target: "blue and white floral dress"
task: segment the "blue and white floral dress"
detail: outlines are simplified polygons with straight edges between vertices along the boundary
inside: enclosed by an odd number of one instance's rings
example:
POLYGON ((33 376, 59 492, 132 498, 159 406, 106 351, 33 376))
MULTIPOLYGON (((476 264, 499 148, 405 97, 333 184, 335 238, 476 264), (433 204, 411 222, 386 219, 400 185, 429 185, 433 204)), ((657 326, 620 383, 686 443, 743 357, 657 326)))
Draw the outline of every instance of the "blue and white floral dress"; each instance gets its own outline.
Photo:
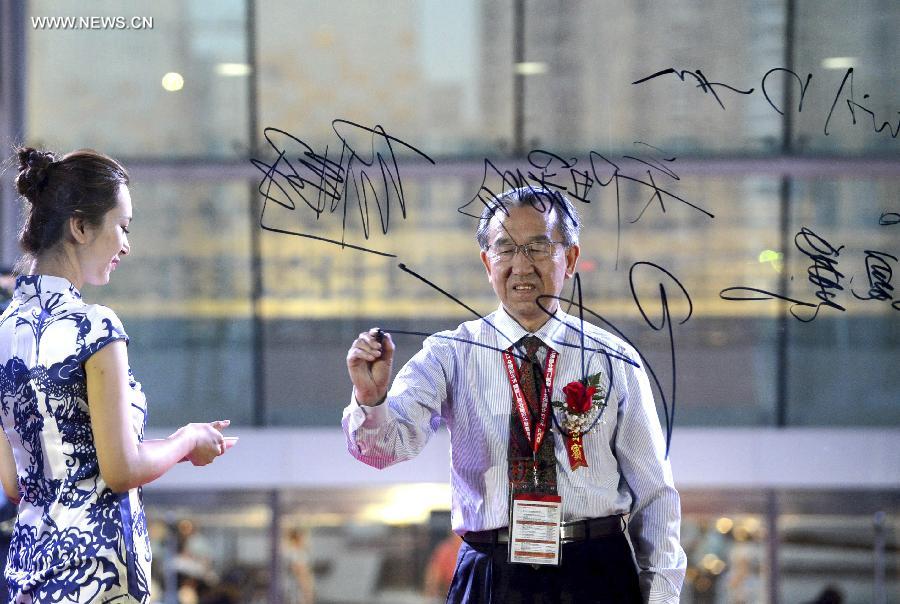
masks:
MULTIPOLYGON (((148 603, 151 555, 140 489, 114 494, 101 477, 92 430, 84 364, 89 357, 109 343, 128 338, 116 314, 104 306, 85 304, 76 288, 65 278, 34 275, 18 277, 13 300, 0 318, 0 420, 15 457, 21 499, 6 568, 6 578, 11 602, 24 604, 73 603, 148 603)), ((129 371, 132 424, 138 439, 143 439, 147 403, 139 385, 129 371)))

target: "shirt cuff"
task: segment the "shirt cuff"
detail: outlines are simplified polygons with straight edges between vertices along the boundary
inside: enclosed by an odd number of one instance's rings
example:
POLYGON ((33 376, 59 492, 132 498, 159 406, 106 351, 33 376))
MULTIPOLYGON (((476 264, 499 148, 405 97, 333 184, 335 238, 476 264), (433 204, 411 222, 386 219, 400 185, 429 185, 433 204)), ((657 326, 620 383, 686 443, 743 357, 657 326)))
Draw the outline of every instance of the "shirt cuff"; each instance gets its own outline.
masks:
POLYGON ((350 403, 345 410, 344 414, 347 421, 347 425, 351 433, 355 432, 361 427, 365 425, 378 425, 384 423, 387 419, 389 415, 389 408, 385 401, 375 406, 361 405, 357 400, 353 393, 350 403))
MULTIPOLYGON (((676 588, 664 574, 658 572, 650 574, 647 578, 643 572, 641 578, 649 584, 641 585, 646 589, 645 594, 647 604, 678 604, 680 601, 680 588, 676 588)), ((675 574, 680 575, 683 582, 683 571, 672 569, 675 574)))

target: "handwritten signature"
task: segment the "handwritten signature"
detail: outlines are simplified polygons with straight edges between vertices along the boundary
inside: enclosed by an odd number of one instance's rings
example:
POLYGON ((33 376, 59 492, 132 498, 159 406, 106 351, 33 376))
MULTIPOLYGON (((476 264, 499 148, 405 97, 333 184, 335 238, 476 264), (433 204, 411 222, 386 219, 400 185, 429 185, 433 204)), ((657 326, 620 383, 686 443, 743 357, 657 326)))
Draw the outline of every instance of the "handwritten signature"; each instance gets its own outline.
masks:
POLYGON ((891 265, 891 261, 896 264, 899 259, 895 256, 884 252, 865 250, 865 258, 866 274, 869 288, 866 295, 862 296, 851 290, 851 292, 857 299, 886 301, 893 300, 891 306, 896 310, 900 310, 900 300, 894 300, 894 288, 891 282, 893 275, 893 269, 891 265))
POLYGON ((263 135, 276 157, 271 163, 261 159, 250 159, 251 163, 264 174, 257 187, 264 200, 259 225, 265 230, 317 240, 383 256, 396 257, 390 253, 348 241, 348 234, 357 214, 363 239, 369 240, 372 228, 370 211, 375 211, 381 232, 387 235, 391 222, 391 209, 396 203, 402 219, 406 218, 406 200, 395 149, 403 146, 434 165, 435 161, 417 148, 387 133, 382 126, 367 127, 344 119, 334 119, 331 126, 340 143, 340 152, 330 158, 328 147, 320 154, 298 137, 278 128, 266 127, 263 135), (325 213, 340 215, 341 239, 334 239, 287 227, 283 224, 269 224, 266 219, 267 206, 270 201, 289 211, 307 210, 317 222, 325 213), (362 147, 349 142, 354 138, 363 138, 362 147))
POLYGON ((686 315, 677 323, 683 326, 690 318, 693 311, 693 304, 687 290, 671 272, 654 263, 645 261, 640 261, 633 264, 629 272, 629 282, 633 299, 646 324, 655 331, 660 331, 665 328, 667 332, 672 373, 671 394, 671 408, 667 407, 665 394, 655 374, 648 364, 648 369, 657 385, 660 392, 666 418, 666 451, 668 456, 674 422, 676 399, 677 377, 677 367, 673 326, 669 304, 670 294, 666 286, 667 281, 676 287, 672 290, 677 294, 681 294, 688 305, 686 315), (654 283, 658 285, 659 295, 658 301, 654 301, 658 306, 658 319, 651 318, 647 312, 646 303, 641 300, 637 294, 636 284, 638 275, 648 272, 654 283))
MULTIPOLYGON (((888 120, 879 124, 874 112, 858 102, 854 92, 853 81, 854 68, 847 69, 835 95, 824 124, 824 134, 829 136, 829 127, 836 108, 841 101, 845 102, 853 125, 857 124, 857 112, 868 115, 871 120, 873 130, 879 134, 886 129, 892 138, 896 138, 900 132, 900 119, 895 128, 888 120)), ((666 75, 674 75, 683 82, 689 77, 697 82, 697 86, 703 93, 712 95, 720 107, 725 111, 725 105, 718 93, 717 88, 740 95, 751 95, 756 88, 743 89, 719 82, 710 82, 700 69, 693 71, 668 68, 631 82, 635 86, 666 75)), ((784 108, 778 106, 769 94, 767 87, 769 77, 777 73, 783 73, 793 78, 799 86, 799 100, 796 111, 802 112, 804 100, 813 77, 810 72, 803 80, 795 71, 781 67, 776 67, 766 72, 761 81, 761 90, 767 102, 779 115, 784 115, 784 108)), ((870 94, 863 94, 862 100, 870 98, 870 94)))
MULTIPOLYGON (((666 287, 667 282, 672 283, 688 303, 688 313, 678 324, 684 324, 691 317, 692 303, 688 292, 673 274, 654 263, 641 261, 632 265, 629 275, 633 298, 643 318, 655 332, 667 328, 672 372, 671 397, 667 395, 653 367, 632 341, 610 321, 584 305, 581 292, 581 278, 577 272, 574 276, 571 297, 543 295, 538 297, 537 304, 552 320, 561 320, 547 307, 551 299, 568 304, 567 313, 576 312, 579 320, 577 327, 568 323, 564 324, 567 329, 576 330, 580 340, 581 367, 582 379, 588 378, 585 355, 589 353, 600 353, 605 359, 612 389, 613 385, 612 360, 619 360, 635 367, 644 367, 660 394, 666 425, 666 457, 669 452, 674 425, 677 376, 674 336, 669 303, 669 291, 666 287), (604 342, 588 334, 584 328, 585 314, 592 316, 599 323, 603 324, 635 350, 640 361, 611 348, 604 342), (651 318, 648 310, 652 307, 646 300, 642 301, 636 292, 638 276, 649 272, 652 278, 653 273, 660 273, 653 279, 659 290, 658 311, 659 319, 651 318)), ((462 307, 478 318, 484 321, 512 346, 516 343, 468 304, 401 262, 397 268, 417 279, 462 307)), ((480 342, 425 332, 385 328, 390 333, 427 337, 434 335, 475 346, 502 352, 509 350, 480 342)), ((513 348, 513 356, 524 359, 524 355, 513 348)), ((571 347, 570 342, 556 341, 559 346, 571 347)))
POLYGON ((643 150, 652 150, 646 155, 625 155, 614 161, 598 151, 589 151, 586 162, 580 166, 577 158, 566 158, 546 150, 532 150, 527 156, 529 169, 502 170, 489 159, 485 158, 482 182, 475 196, 458 208, 458 212, 474 218, 480 218, 483 208, 490 208, 491 212, 506 212, 507 208, 497 204, 496 198, 504 191, 511 188, 531 187, 563 193, 575 201, 591 203, 591 191, 613 186, 615 193, 617 235, 616 240, 616 270, 618 265, 622 228, 622 190, 626 184, 649 190, 647 201, 633 219, 627 220, 631 224, 638 223, 652 204, 657 204, 662 214, 667 212, 666 201, 679 202, 711 219, 715 216, 704 208, 689 201, 657 183, 657 178, 681 181, 671 164, 678 158, 667 157, 661 149, 640 140, 633 143, 643 150))
POLYGON ((884 226, 888 226, 900 224, 900 213, 896 212, 883 212, 879 218, 879 225, 884 226))
MULTIPOLYGON (((835 246, 805 226, 795 235, 794 241, 797 249, 813 262, 807 268, 808 281, 816 288, 814 294, 819 302, 808 302, 753 287, 731 287, 721 290, 720 295, 722 299, 736 301, 756 301, 774 299, 780 299, 791 303, 789 311, 797 319, 803 322, 813 321, 823 307, 843 312, 847 309, 835 300, 844 289, 841 281, 846 277, 838 268, 839 256, 845 246, 835 246)), ((885 252, 866 251, 866 263, 869 286, 868 296, 861 296, 853 292, 855 297, 862 300, 892 300, 893 287, 890 283, 893 273, 888 260, 898 261, 896 257, 885 252)), ((900 311, 900 306, 895 301, 892 306, 900 311)))

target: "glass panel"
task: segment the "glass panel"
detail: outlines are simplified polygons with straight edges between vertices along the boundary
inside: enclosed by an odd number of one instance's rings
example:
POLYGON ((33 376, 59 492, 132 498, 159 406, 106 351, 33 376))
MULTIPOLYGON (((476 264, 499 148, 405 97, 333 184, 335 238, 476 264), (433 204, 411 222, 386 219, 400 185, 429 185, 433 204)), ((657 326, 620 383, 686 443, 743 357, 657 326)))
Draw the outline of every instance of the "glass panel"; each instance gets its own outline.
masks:
MULTIPOLYGON (((217 594, 223 601, 266 602, 270 584, 291 588, 291 580, 285 576, 292 560, 302 560, 312 578, 319 602, 428 602, 430 573, 442 569, 441 550, 453 548, 458 542, 449 536, 449 485, 422 483, 350 489, 307 488, 278 491, 245 490, 228 492, 145 490, 147 510, 154 550, 153 580, 159 597, 166 582, 166 572, 180 572, 183 581, 203 595, 217 594), (270 541, 276 527, 282 532, 277 544, 270 541), (281 564, 272 565, 276 545, 281 564), (300 533, 299 542, 291 543, 291 532, 300 533)), ((682 543, 688 557, 688 569, 681 600, 684 604, 768 602, 772 551, 777 558, 776 586, 783 602, 810 602, 830 586, 841 591, 847 603, 893 602, 898 598, 897 499, 891 491, 817 491, 707 490, 682 490, 682 543), (769 512, 776 512, 777 535, 769 536, 769 512)))
POLYGON ((879 522, 869 515, 805 514, 785 514, 779 520, 779 535, 780 597, 783 602, 894 602, 900 595, 900 586, 897 581, 900 559, 896 552, 897 543, 896 516, 881 514, 879 522), (873 580, 879 568, 882 582, 873 580))
MULTIPOLYGON (((779 278, 778 181, 764 178, 727 179, 682 175, 678 181, 660 174, 657 185, 683 201, 662 193, 657 200, 651 187, 621 179, 618 201, 610 175, 598 172, 607 187, 595 186, 579 205, 584 225, 579 268, 586 319, 622 332, 648 359, 671 406, 672 365, 668 329, 660 328, 659 284, 666 286, 676 349, 678 421, 684 424, 766 424, 774 421, 775 349, 778 307, 721 300, 719 291, 736 286, 776 287, 779 278), (688 315, 688 302, 679 285, 684 286, 694 306, 690 322, 677 324, 688 315), (641 305, 634 303, 632 282, 641 305)), ((296 211, 269 202, 263 222, 273 228, 330 239, 334 244, 280 233, 263 234, 264 308, 266 320, 266 388, 271 422, 335 426, 335 413, 350 396, 344 361, 347 348, 359 332, 376 324, 388 330, 428 333, 449 328, 475 315, 436 288, 442 288, 484 316, 499 305, 485 277, 474 236, 477 220, 458 211, 478 213, 480 201, 469 204, 478 191, 480 165, 472 164, 457 177, 433 176, 404 179, 408 218, 392 222, 387 235, 373 227, 367 240, 360 232, 354 203, 347 220, 325 213, 320 217, 300 204, 296 211), (340 246, 341 241, 396 255, 393 259, 340 246), (313 342, 323 362, 311 363, 302 342, 313 342)), ((398 335, 398 363, 404 362, 421 347, 422 336, 398 335)), ((646 178, 646 165, 623 161, 621 174, 646 178)), ((504 189, 499 180, 487 185, 497 191, 504 189)))
MULTIPOLYGON (((336 426, 337 414, 350 394, 345 362, 347 348, 359 332, 377 323, 387 329, 431 333, 469 317, 464 309, 397 265, 404 262, 410 270, 446 289, 486 315, 497 305, 485 279, 474 237, 474 220, 456 212, 479 189, 476 177, 462 176, 455 178, 404 178, 403 185, 407 201, 407 218, 403 220, 397 207, 393 207, 387 235, 382 233, 377 212, 370 206, 371 231, 368 240, 362 232, 356 202, 350 203, 345 226, 342 212, 325 213, 319 218, 303 204, 291 211, 269 201, 262 220, 268 227, 328 239, 333 243, 280 233, 264 233, 262 240, 263 296, 262 307, 266 321, 265 342, 267 421, 278 424, 319 425, 336 426), (388 257, 339 246, 341 241, 396 256, 388 257), (311 362, 310 351, 314 345, 317 362, 311 362)), ((404 362, 420 348, 421 337, 401 336, 398 362, 404 362)))
MULTIPOLYGON (((472 0, 449 4, 441 1, 374 3, 325 3, 310 1, 261 0, 257 4, 260 118, 262 127, 280 128, 305 141, 314 152, 337 159, 341 156, 341 141, 331 125, 337 117, 370 128, 380 125, 389 133, 432 156, 471 152, 505 145, 511 134, 510 13, 504 4, 481 8, 472 0), (503 31, 489 42, 498 46, 486 51, 481 21, 488 15, 495 17, 503 31)), ((371 142, 356 128, 345 125, 338 130, 364 161, 371 152, 371 142)), ((414 151, 395 143, 394 153, 414 156, 414 151)), ((269 151, 269 144, 261 141, 261 146, 269 151)))
POLYGON ((212 492, 168 493, 150 490, 145 496, 147 516, 153 554, 152 579, 152 593, 156 602, 268 602, 272 554, 271 530, 273 510, 269 494, 263 492, 217 493, 212 492))
POLYGON ((850 603, 893 602, 900 598, 900 557, 897 553, 899 508, 896 492, 875 490, 857 491, 790 491, 778 494, 780 512, 778 528, 779 591, 782 602, 828 601, 823 596, 830 593, 832 600, 850 603))
POLYGON ((242 181, 175 183, 171 182, 143 181, 133 183, 134 220, 130 230, 131 254, 113 275, 108 287, 86 289, 86 298, 109 306, 119 314, 130 337, 129 353, 132 369, 148 395, 150 424, 157 426, 176 426, 187 422, 229 418, 236 424, 249 424, 252 418, 253 362, 251 309, 250 238, 247 185, 242 181))
MULTIPOLYGON (((525 2, 525 66, 519 70, 525 74, 525 138, 528 149, 545 148, 580 154, 586 150, 627 149, 636 139, 679 153, 735 152, 752 153, 779 150, 781 135, 781 119, 762 95, 762 79, 768 70, 784 63, 784 2, 777 0, 719 3, 678 2, 674 3, 624 2, 617 0, 589 0, 575 3, 525 2)), ((486 21, 485 26, 489 31, 496 26, 486 21)))
POLYGON ((896 179, 859 180, 847 179, 802 180, 794 182, 788 261, 789 286, 786 294, 799 303, 790 305, 800 320, 791 319, 788 325, 789 351, 788 364, 789 388, 788 399, 790 423, 799 425, 872 426, 897 425, 900 421, 897 394, 900 390, 900 377, 895 370, 900 349, 900 298, 897 293, 900 251, 897 224, 890 224, 886 212, 895 198, 898 184, 896 179))
MULTIPOLYGON (((900 42, 896 34, 900 20, 900 6, 896 2, 882 1, 862 5, 804 0, 797 0, 796 70, 802 81, 812 75, 803 97, 802 112, 795 114, 794 144, 798 150, 819 153, 865 153, 900 154, 897 136, 900 131, 900 98, 897 94, 897 82, 900 78, 900 42)), ((802 90, 800 80, 794 82, 795 96, 799 102, 802 90)))
POLYGON ((586 316, 587 321, 601 314, 614 325, 599 325, 620 333, 635 345, 657 386, 656 403, 665 427, 664 405, 671 416, 674 397, 675 425, 767 425, 774 421, 778 319, 774 310, 722 299, 723 291, 749 283, 777 283, 780 267, 772 255, 779 243, 777 181, 769 178, 716 178, 682 175, 679 181, 657 182, 661 187, 712 214, 712 218, 685 203, 663 196, 663 205, 645 185, 621 183, 621 232, 617 232, 615 194, 607 189, 600 205, 585 206, 581 269, 582 285, 586 303, 596 315, 586 316), (617 268, 614 250, 620 248, 617 268), (665 306, 660 288, 665 288, 665 306))
POLYGON ((687 512, 683 515, 681 533, 682 544, 688 557, 688 566, 680 602, 686 604, 712 602, 745 603, 766 601, 767 587, 767 561, 765 516, 744 511, 731 512, 724 510, 719 514, 695 513, 687 512))
POLYGON ((244 1, 234 0, 215 2, 166 0, 154 3, 104 0, 88 3, 61 3, 38 0, 28 3, 29 25, 27 32, 27 141, 61 151, 90 146, 115 156, 146 157, 200 156, 214 158, 236 157, 246 154, 249 113, 244 1))

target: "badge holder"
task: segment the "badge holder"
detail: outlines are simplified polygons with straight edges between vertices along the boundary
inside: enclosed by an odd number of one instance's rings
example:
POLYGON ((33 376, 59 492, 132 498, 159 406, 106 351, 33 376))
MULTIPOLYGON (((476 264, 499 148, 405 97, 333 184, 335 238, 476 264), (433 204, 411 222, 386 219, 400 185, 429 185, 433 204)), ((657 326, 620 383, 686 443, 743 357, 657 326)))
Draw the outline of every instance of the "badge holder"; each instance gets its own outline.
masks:
POLYGON ((558 355, 557 351, 551 351, 546 359, 540 397, 540 412, 537 421, 533 422, 512 355, 512 348, 503 353, 504 363, 512 390, 516 413, 521 422, 525 437, 531 446, 533 466, 532 471, 533 486, 529 487, 528 492, 516 492, 516 486, 510 483, 508 562, 513 563, 526 563, 536 567, 541 565, 558 566, 561 558, 560 536, 561 530, 561 498, 539 480, 537 456, 549 428, 550 420, 550 400, 558 355))
POLYGON ((533 493, 519 493, 511 496, 509 533, 508 559, 510 563, 523 563, 537 565, 559 566, 561 558, 560 536, 561 516, 561 497, 557 495, 533 493))

